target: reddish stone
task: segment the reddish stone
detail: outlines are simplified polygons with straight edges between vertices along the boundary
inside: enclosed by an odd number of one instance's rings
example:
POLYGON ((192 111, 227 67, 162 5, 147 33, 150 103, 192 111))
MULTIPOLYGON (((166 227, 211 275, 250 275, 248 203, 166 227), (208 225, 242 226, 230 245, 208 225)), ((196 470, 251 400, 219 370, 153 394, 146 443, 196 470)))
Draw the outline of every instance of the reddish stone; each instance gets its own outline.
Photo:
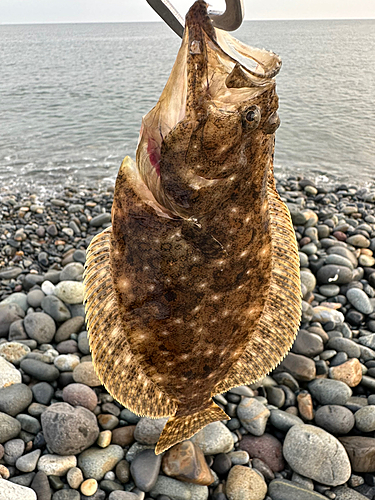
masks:
POLYGON ((305 421, 309 421, 314 419, 314 415, 312 399, 310 394, 301 392, 302 393, 299 393, 297 397, 298 409, 301 416, 305 421))
POLYGON ((337 231, 333 232, 333 235, 337 240, 342 241, 346 241, 347 237, 348 236, 344 233, 340 231, 337 231))
POLYGON ((167 451, 163 458, 162 465, 163 472, 168 476, 173 477, 181 481, 203 485, 209 485, 213 483, 214 478, 207 464, 203 453, 199 447, 190 441, 185 441, 174 446, 167 451))
POLYGON ((131 426, 127 426, 116 428, 112 431, 112 444, 116 444, 122 446, 120 447, 124 447, 130 445, 135 441, 134 437, 135 425, 129 425, 131 426))
POLYGON ((285 465, 282 453, 282 446, 279 440, 275 437, 266 433, 259 437, 255 436, 245 435, 239 444, 239 448, 247 452, 251 458, 258 458, 268 465, 273 472, 279 472, 283 470, 285 465))

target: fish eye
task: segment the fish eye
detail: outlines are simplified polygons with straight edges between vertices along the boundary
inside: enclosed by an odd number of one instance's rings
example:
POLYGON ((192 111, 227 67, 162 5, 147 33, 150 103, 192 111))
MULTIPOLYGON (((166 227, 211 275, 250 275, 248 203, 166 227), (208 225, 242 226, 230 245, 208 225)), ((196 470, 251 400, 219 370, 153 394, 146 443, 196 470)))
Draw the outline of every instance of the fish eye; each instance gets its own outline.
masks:
POLYGON ((244 124, 248 130, 252 130, 258 127, 261 117, 261 113, 259 107, 255 105, 253 105, 245 110, 243 115, 244 117, 244 124))

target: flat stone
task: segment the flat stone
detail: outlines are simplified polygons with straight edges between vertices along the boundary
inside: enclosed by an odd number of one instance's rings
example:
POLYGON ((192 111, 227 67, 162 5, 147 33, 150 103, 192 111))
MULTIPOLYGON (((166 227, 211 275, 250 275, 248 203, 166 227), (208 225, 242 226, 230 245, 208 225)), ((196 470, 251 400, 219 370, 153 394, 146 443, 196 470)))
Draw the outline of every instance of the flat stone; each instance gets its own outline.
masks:
POLYGON ((297 400, 298 410, 303 419, 307 421, 311 421, 314 417, 314 413, 313 404, 311 396, 308 392, 300 392, 297 397, 297 400))
POLYGON ((350 358, 359 358, 361 354, 360 347, 354 342, 351 339, 336 337, 330 339, 326 345, 326 349, 333 349, 339 352, 341 351, 346 353, 350 358))
POLYGON ((52 475, 59 476, 65 476, 69 469, 77 466, 77 459, 74 455, 66 456, 62 456, 54 454, 45 454, 40 457, 38 463, 38 470, 42 471, 48 476, 52 475))
POLYGON ((43 500, 51 500, 51 491, 47 475, 42 471, 38 471, 35 475, 33 479, 31 484, 31 488, 36 492, 38 500, 42 499, 43 500))
POLYGON ((27 301, 29 306, 34 308, 34 309, 42 307, 41 306, 42 301, 45 296, 44 292, 42 290, 36 289, 37 290, 32 290, 28 292, 27 297, 27 301))
POLYGON ((37 500, 36 493, 30 488, 16 484, 14 483, 0 478, 0 500, 37 500))
POLYGON ((375 431, 375 405, 368 405, 358 410, 355 414, 355 423, 358 430, 365 433, 369 433, 375 431))
POLYGON ((80 500, 80 495, 78 491, 69 489, 63 489, 56 491, 53 495, 52 500, 80 500))
POLYGON ((96 480, 91 478, 87 479, 81 484, 80 489, 82 494, 87 496, 91 496, 95 494, 98 488, 98 484, 96 480))
POLYGON ((164 495, 174 500, 208 500, 208 488, 209 487, 190 483, 185 483, 169 477, 163 476, 158 476, 157 482, 152 490, 151 489, 150 495, 153 499, 160 495, 164 495))
POLYGON ((227 453, 231 451, 234 445, 234 443, 232 435, 228 428, 221 422, 214 422, 207 425, 191 438, 191 441, 201 449, 205 455, 214 455, 220 453, 227 453))
POLYGON ((82 471, 85 478, 92 478, 100 481, 106 473, 114 469, 118 462, 124 458, 124 451, 119 445, 110 445, 106 448, 102 449, 93 447, 88 449, 80 454, 78 460, 78 466, 82 471))
POLYGON ((351 236, 346 240, 348 244, 361 248, 368 248, 370 245, 370 241, 364 236, 360 234, 356 234, 352 236, 351 236))
POLYGON ((315 418, 315 424, 324 429, 328 432, 335 435, 345 434, 349 433, 354 426, 355 420, 353 413, 347 408, 343 406, 337 405, 326 405, 321 407, 316 411, 315 418))
POLYGON ((320 403, 324 405, 328 404, 339 405, 344 405, 352 394, 351 389, 343 382, 335 380, 325 379, 317 379, 309 383, 308 387, 310 392, 320 403))
POLYGON ((229 473, 226 484, 226 494, 229 500, 262 500, 265 498, 267 491, 267 485, 263 478, 256 472, 250 468, 238 465, 232 468, 229 473))
POLYGON ((337 486, 346 482, 350 478, 351 470, 349 459, 345 450, 338 440, 324 430, 314 426, 304 424, 291 427, 286 436, 283 447, 283 453, 286 460, 292 469, 299 474, 312 479, 320 483, 331 486, 337 486))
POLYGON ((35 401, 36 401, 41 404, 45 405, 49 405, 54 394, 54 389, 49 383, 45 382, 40 382, 32 386, 32 391, 35 401))
MULTIPOLYGON (((367 335, 364 335, 360 337, 359 336, 359 341, 362 345, 367 347, 371 349, 375 349, 375 334, 371 334, 367 335)), ((362 356, 362 349, 361 351, 361 358, 362 356)))
POLYGON ((73 378, 75 382, 85 384, 90 387, 96 387, 101 385, 101 381, 96 374, 92 361, 84 361, 74 368, 73 373, 73 378))
POLYGON ((111 222, 111 214, 109 213, 102 213, 92 218, 89 224, 93 227, 100 227, 104 224, 111 222))
POLYGON ((76 334, 80 332, 84 326, 84 317, 80 316, 76 316, 69 319, 62 324, 58 329, 55 335, 55 342, 58 343, 70 339, 71 334, 76 334))
POLYGON ((61 354, 54 359, 54 365, 58 368, 60 372, 71 371, 73 371, 75 367, 79 365, 80 363, 80 359, 78 355, 70 354, 61 354))
POLYGON ((260 436, 264 433, 268 419, 270 415, 270 411, 260 402, 253 398, 247 398, 245 396, 237 407, 237 415, 240 420, 242 425, 247 431, 256 436, 260 436))
POLYGON ((26 312, 28 308, 27 298, 26 294, 19 292, 17 292, 12 294, 2 301, 0 302, 0 306, 6 304, 17 304, 26 312))
MULTIPOLYGON (((167 476, 191 483, 203 485, 209 485, 214 482, 214 478, 207 464, 203 453, 199 447, 190 441, 188 440, 174 446, 167 451, 163 458, 162 467, 163 471, 167 476)), ((132 462, 131 471, 134 463, 140 455, 132 462)))
POLYGON ((345 383, 350 387, 355 387, 361 383, 362 377, 362 369, 361 364, 358 359, 353 358, 337 366, 334 366, 329 369, 329 374, 330 378, 341 381, 345 383))
POLYGON ((332 490, 333 492, 336 496, 335 500, 368 500, 368 498, 355 490, 346 486, 341 486, 332 490))
POLYGON ((100 414, 96 417, 102 429, 107 430, 112 430, 116 427, 117 427, 119 423, 119 419, 113 415, 109 414, 100 414))
POLYGON ((351 270, 345 266, 336 265, 332 264, 322 266, 317 273, 317 280, 320 285, 327 284, 332 284, 341 285, 346 284, 351 282, 353 274, 351 270))
POLYGON ((327 500, 327 497, 315 491, 309 490, 295 482, 282 479, 274 479, 269 485, 269 490, 268 492, 271 496, 272 500, 327 500))
POLYGON ((0 279, 8 280, 15 279, 22 273, 22 269, 18 267, 14 266, 13 267, 5 268, 6 269, 1 269, 0 274, 0 279))
POLYGON ((70 469, 69 470, 67 474, 67 481, 69 485, 72 489, 78 489, 81 484, 84 480, 82 471, 78 467, 74 467, 70 469))
MULTIPOLYGON (((41 426, 39 420, 36 418, 30 415, 21 413, 17 415, 16 419, 21 423, 21 426, 22 430, 27 432, 27 433, 36 435, 41 430, 41 426)), ((31 439, 35 437, 30 435, 31 439)), ((21 436, 22 438, 22 434, 21 432, 21 436)))
POLYGON ((136 440, 140 443, 145 444, 156 444, 160 437, 162 431, 168 419, 166 418, 153 419, 145 417, 140 420, 137 424, 134 432, 134 436, 136 440))
POLYGON ((303 421, 297 416, 291 414, 279 409, 275 410, 271 410, 270 422, 274 427, 286 433, 293 425, 303 424, 303 421))
POLYGON ((346 296, 349 302, 359 311, 364 314, 370 314, 373 312, 374 308, 370 301, 370 299, 364 291, 358 288, 351 288, 346 292, 346 296))
POLYGON ((59 370, 54 366, 35 359, 30 359, 26 358, 21 361, 20 366, 24 372, 38 380, 49 382, 55 381, 59 376, 59 370))
POLYGON ((6 414, 1 412, 0 415, 0 444, 5 443, 9 440, 17 437, 21 430, 21 426, 20 422, 16 419, 6 414))
POLYGON ((293 377, 299 381, 309 381, 315 379, 316 373, 316 369, 315 364, 313 360, 305 356, 293 353, 289 353, 279 366, 277 370, 289 372, 293 377))
POLYGON ((338 324, 343 323, 345 318, 341 312, 336 310, 329 307, 321 306, 317 306, 313 308, 312 322, 318 322, 324 324, 331 322, 338 324))
POLYGON ((259 437, 247 435, 244 435, 242 439, 239 443, 239 448, 247 452, 251 458, 258 458, 268 465, 273 472, 279 472, 283 470, 285 465, 282 453, 282 446, 279 440, 271 434, 266 433, 259 437))
POLYGON ((0 355, 0 388, 4 387, 8 387, 9 385, 16 384, 20 384, 22 381, 22 377, 20 371, 2 357, 0 355))
POLYGON ((9 330, 11 324, 16 321, 24 318, 25 314, 24 310, 16 303, 12 303, 8 304, 4 304, 0 305, 0 338, 7 337, 9 330))
POLYGON ((50 450, 55 453, 62 455, 71 455, 79 453, 93 444, 96 440, 99 434, 99 430, 95 416, 92 412, 82 407, 73 408, 72 406, 66 403, 55 403, 48 408, 41 416, 41 421, 45 439, 50 450))
POLYGON ((154 450, 144 450, 134 458, 131 464, 130 469, 131 474, 136 485, 141 491, 148 492, 152 490, 156 483, 160 469, 162 457, 155 454, 154 450))
POLYGON ((61 323, 70 319, 71 318, 71 314, 69 310, 64 303, 64 302, 54 295, 48 295, 43 298, 41 305, 43 311, 53 318, 57 323, 61 323))
POLYGON ((60 280, 63 281, 82 281, 83 274, 84 270, 84 265, 83 267, 82 263, 77 262, 73 262, 66 265, 61 272, 60 276, 60 280))
MULTIPOLYGON (((63 400, 73 406, 81 406, 86 408, 92 412, 98 404, 98 400, 95 392, 91 388, 84 384, 74 383, 70 384, 63 389, 63 400)), ((127 427, 122 427, 118 430, 127 429, 127 427)), ((113 444, 119 444, 118 442, 113 444)), ((126 447, 126 444, 122 445, 126 447)))
POLYGON ((302 283, 306 286, 307 292, 312 292, 314 289, 316 285, 316 279, 314 275, 308 270, 301 270, 300 273, 301 283, 302 283))
POLYGON ((56 329, 55 323, 53 319, 47 314, 40 312, 35 312, 27 315, 24 320, 24 326, 29 338, 35 339, 39 344, 50 343, 53 339, 56 329))
POLYGON ((347 436, 340 438, 341 444, 343 444, 349 456, 353 471, 358 473, 367 472, 375 472, 375 438, 360 436, 347 436))
POLYGON ((117 444, 123 447, 129 446, 130 445, 134 442, 134 438, 135 426, 133 425, 127 425, 129 426, 120 427, 113 430, 112 435, 112 442, 113 444, 117 444))
POLYGON ((7 415, 15 416, 26 408, 31 404, 32 400, 32 392, 29 387, 22 383, 20 384, 14 384, 0 389, 0 411, 9 414, 7 415))
POLYGON ((62 281, 57 284, 54 292, 56 296, 60 299, 66 304, 79 304, 83 303, 84 287, 83 283, 75 281, 62 281))

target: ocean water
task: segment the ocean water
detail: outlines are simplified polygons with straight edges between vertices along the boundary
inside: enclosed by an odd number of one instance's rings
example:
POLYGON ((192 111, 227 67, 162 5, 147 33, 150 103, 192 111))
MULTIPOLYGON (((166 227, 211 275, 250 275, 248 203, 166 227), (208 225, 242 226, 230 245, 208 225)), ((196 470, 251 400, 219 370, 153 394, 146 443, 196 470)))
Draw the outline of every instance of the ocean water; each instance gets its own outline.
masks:
MULTIPOLYGON (((179 38, 163 23, 110 23, 96 24, 0 25, 0 187, 50 187, 66 183, 90 184, 113 183, 123 157, 128 154, 134 157, 142 116, 155 105, 168 77, 180 44, 179 38)), ((277 173, 285 175, 301 174, 322 180, 329 178, 362 184, 373 181, 375 170, 375 20, 334 21, 246 21, 234 36, 248 44, 272 50, 282 56, 283 66, 277 80, 282 125, 277 132, 275 164, 277 173)))

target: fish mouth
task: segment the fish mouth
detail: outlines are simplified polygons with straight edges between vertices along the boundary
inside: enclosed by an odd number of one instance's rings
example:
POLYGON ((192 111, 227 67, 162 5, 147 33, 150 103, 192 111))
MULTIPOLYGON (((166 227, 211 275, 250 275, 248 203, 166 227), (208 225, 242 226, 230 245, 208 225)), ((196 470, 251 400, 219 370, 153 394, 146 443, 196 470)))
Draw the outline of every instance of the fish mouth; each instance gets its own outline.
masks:
POLYGON ((209 174, 197 171, 188 179, 181 179, 181 187, 175 179, 181 174, 187 177, 191 163, 200 164, 210 149, 208 140, 204 149, 198 142, 196 136, 213 113, 219 114, 223 122, 255 103, 261 94, 275 85, 273 79, 280 69, 281 61, 277 55, 266 50, 249 47, 222 30, 214 28, 207 11, 207 4, 202 0, 197 0, 187 14, 183 40, 170 76, 157 104, 147 115, 143 117, 136 157, 136 165, 138 180, 144 184, 142 191, 148 190, 147 197, 148 203, 156 208, 159 214, 168 217, 192 217, 190 195, 186 195, 186 183, 190 185, 190 190, 194 191, 214 185, 218 178, 217 173, 209 174))

